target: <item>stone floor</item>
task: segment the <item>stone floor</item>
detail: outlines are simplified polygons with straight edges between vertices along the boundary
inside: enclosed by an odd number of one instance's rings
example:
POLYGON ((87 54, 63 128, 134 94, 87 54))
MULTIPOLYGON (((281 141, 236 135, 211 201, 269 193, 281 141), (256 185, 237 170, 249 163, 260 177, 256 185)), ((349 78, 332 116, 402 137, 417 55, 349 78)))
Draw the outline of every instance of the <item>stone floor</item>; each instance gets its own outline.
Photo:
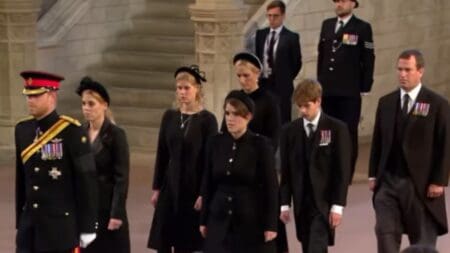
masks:
MULTIPOLYGON (((343 223, 338 229, 335 247, 330 248, 331 253, 376 253, 376 244, 373 230, 374 224, 374 213, 371 204, 371 194, 368 190, 365 181, 369 147, 363 144, 358 165, 357 183, 353 184, 350 188, 348 199, 348 206, 345 210, 343 223)), ((128 209, 130 221, 132 248, 132 253, 154 252, 145 248, 151 220, 153 213, 153 209, 149 203, 151 191, 151 169, 153 165, 151 164, 147 167, 133 167, 131 173, 131 179, 128 203, 128 209)), ((0 169, 0 208, 0 253, 14 252, 14 239, 15 235, 14 222, 14 170, 12 165, 2 165, 0 169)), ((292 221, 288 226, 289 241, 291 252, 300 252, 300 244, 296 241, 292 221)), ((444 236, 439 239, 438 244, 438 248, 441 253, 450 253, 450 236, 444 236)), ((447 194, 447 210, 450 210, 450 198, 447 194)), ((405 245, 407 242, 406 238, 403 239, 405 245)))

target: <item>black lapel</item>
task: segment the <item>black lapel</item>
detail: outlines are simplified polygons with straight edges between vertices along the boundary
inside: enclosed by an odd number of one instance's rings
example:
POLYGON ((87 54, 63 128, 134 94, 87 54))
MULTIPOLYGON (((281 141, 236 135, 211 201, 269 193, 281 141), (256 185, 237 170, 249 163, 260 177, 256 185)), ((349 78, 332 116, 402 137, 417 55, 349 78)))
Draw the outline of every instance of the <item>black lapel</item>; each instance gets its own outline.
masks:
MULTIPOLYGON (((298 124, 296 124, 294 130, 295 138, 293 138, 293 143, 296 149, 296 155, 295 155, 297 162, 298 165, 302 165, 304 161, 300 159, 300 158, 304 156, 304 149, 303 151, 304 146, 303 145, 304 141, 303 139, 305 135, 304 124, 303 119, 299 119, 301 120, 298 120, 298 124)), ((302 166, 297 166, 300 167, 302 166)))

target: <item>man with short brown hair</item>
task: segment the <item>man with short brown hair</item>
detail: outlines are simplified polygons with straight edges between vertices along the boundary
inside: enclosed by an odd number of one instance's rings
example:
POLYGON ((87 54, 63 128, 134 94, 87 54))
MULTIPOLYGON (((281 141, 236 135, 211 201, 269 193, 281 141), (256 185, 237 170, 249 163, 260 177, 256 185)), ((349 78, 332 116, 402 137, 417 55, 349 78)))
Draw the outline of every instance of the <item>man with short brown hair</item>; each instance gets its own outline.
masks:
POLYGON ((293 95, 294 102, 299 110, 300 117, 286 125, 282 132, 280 146, 281 168, 282 172, 280 190, 281 194, 281 213, 280 218, 285 224, 290 221, 290 211, 291 201, 293 201, 297 238, 302 244, 303 253, 328 253, 328 246, 334 244, 334 230, 341 222, 343 211, 346 201, 348 186, 350 178, 350 139, 347 127, 344 123, 327 115, 320 110, 322 89, 320 85, 316 80, 307 79, 300 82, 296 88, 293 95))
POLYGON ((283 1, 277 0, 270 2, 266 9, 266 16, 268 20, 269 27, 257 31, 255 39, 255 53, 263 64, 263 68, 260 83, 260 87, 268 90, 278 97, 282 124, 289 122, 291 119, 291 111, 292 105, 290 101, 293 89, 293 81, 301 69, 302 64, 299 34, 291 31, 283 25, 285 17, 286 6, 283 1))
POLYGON ((438 236, 448 233, 444 188, 448 183, 450 160, 450 113, 448 100, 422 85, 421 79, 424 73, 424 61, 421 51, 413 49, 404 51, 398 56, 397 67, 397 74, 400 88, 380 98, 376 115, 369 168, 369 187, 374 192, 373 203, 376 215, 376 224, 375 228, 378 244, 378 253, 397 253, 400 249, 402 234, 408 234, 410 244, 423 244, 435 247, 438 236))

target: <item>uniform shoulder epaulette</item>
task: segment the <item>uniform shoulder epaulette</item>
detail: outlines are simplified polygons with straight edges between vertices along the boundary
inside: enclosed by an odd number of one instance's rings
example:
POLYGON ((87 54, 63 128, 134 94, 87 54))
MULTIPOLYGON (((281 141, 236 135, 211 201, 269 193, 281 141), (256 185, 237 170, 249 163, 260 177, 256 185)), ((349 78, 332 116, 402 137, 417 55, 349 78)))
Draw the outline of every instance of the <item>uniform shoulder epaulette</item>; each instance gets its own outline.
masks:
POLYGON ((78 120, 68 116, 64 115, 60 115, 60 118, 65 120, 77 126, 81 126, 81 124, 78 120))
POLYGON ((34 119, 34 117, 30 115, 30 116, 25 117, 17 121, 16 124, 17 124, 27 121, 34 119))

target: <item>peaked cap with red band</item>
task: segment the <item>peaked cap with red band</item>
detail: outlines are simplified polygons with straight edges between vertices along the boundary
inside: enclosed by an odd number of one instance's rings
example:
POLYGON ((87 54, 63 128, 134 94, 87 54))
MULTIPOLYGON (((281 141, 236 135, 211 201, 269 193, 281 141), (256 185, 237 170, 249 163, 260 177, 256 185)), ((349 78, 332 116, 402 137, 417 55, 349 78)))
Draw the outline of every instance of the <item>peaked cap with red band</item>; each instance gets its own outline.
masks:
POLYGON ((55 91, 59 89, 60 83, 64 78, 60 76, 50 73, 39 71, 24 71, 19 74, 25 79, 24 89, 22 93, 25 95, 37 95, 45 93, 49 91, 55 91))

